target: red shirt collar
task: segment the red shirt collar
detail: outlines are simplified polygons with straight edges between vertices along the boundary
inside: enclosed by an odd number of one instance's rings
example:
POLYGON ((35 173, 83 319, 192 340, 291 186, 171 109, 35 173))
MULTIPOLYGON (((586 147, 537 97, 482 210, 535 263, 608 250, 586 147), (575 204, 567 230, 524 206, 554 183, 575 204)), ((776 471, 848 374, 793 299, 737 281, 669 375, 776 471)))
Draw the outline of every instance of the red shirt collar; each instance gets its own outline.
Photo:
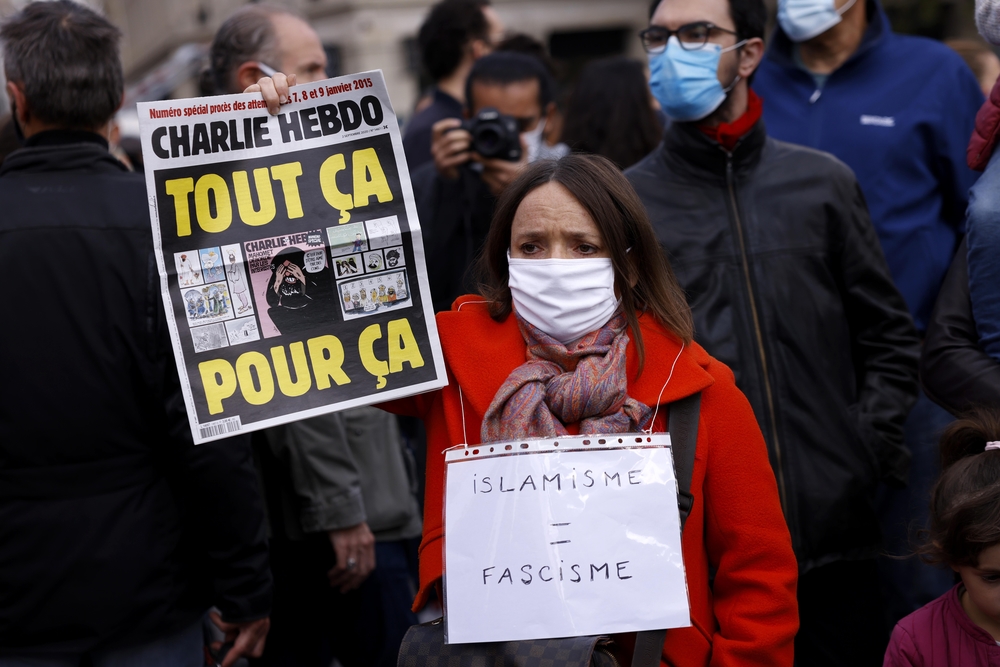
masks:
POLYGON ((747 109, 743 115, 731 123, 722 123, 715 127, 697 126, 705 135, 719 143, 727 151, 732 152, 741 138, 745 136, 754 126, 762 116, 762 100, 753 90, 749 88, 747 109))

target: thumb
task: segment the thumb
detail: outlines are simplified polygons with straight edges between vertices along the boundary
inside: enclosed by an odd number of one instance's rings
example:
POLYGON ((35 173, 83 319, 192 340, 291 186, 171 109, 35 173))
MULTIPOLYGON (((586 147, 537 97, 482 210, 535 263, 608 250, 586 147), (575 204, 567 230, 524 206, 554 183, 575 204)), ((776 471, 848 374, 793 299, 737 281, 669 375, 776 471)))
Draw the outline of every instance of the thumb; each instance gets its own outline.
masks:
POLYGON ((239 626, 225 622, 217 611, 211 610, 209 614, 211 620, 217 627, 225 633, 239 632, 239 626))

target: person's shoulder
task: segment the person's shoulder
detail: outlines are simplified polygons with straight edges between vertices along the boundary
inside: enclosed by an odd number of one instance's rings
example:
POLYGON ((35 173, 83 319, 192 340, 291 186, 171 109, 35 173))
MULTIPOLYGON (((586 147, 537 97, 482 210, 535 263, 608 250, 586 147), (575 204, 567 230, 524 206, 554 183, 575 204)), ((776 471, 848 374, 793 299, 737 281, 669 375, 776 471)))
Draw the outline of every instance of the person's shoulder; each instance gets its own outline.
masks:
POLYGON ((942 595, 906 616, 897 623, 897 627, 914 637, 928 635, 933 629, 942 625, 942 620, 948 618, 957 610, 964 614, 961 610, 958 595, 960 585, 956 585, 942 595))
POLYGON ((461 329, 471 333, 475 331, 485 332, 494 328, 504 326, 492 318, 489 308, 489 301, 480 295, 467 294, 459 297, 454 301, 450 310, 438 312, 435 317, 439 327, 443 330, 461 329))
MULTIPOLYGON (((980 89, 970 68, 956 51, 940 41, 921 36, 892 33, 891 37, 880 51, 885 59, 890 60, 889 66, 881 70, 884 77, 891 77, 895 82, 904 77, 920 85, 938 88, 958 88, 964 84, 975 83, 975 90, 980 89)), ((955 103, 959 100, 949 99, 946 106, 955 103)))
POLYGON ((844 182, 853 184, 857 180, 853 170, 833 154, 813 148, 780 140, 769 135, 767 141, 764 157, 764 161, 774 164, 783 163, 790 173, 798 177, 810 177, 818 175, 844 182))
POLYGON ((666 172, 666 168, 663 158, 663 148, 661 143, 651 152, 638 162, 627 168, 624 172, 625 176, 636 190, 641 197, 644 193, 644 189, 647 184, 660 180, 666 172))

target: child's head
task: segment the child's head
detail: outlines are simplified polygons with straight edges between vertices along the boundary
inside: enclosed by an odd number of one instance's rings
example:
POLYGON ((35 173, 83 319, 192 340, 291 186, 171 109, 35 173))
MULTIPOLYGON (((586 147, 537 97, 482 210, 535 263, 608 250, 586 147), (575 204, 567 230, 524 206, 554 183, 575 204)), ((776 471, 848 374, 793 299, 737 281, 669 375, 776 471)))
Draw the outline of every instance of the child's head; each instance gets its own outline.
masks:
POLYGON ((954 423, 945 431, 941 443, 942 474, 932 490, 930 516, 929 539, 922 552, 926 560, 951 567, 961 576, 971 600, 986 614, 1000 619, 1000 412, 981 409, 954 423))

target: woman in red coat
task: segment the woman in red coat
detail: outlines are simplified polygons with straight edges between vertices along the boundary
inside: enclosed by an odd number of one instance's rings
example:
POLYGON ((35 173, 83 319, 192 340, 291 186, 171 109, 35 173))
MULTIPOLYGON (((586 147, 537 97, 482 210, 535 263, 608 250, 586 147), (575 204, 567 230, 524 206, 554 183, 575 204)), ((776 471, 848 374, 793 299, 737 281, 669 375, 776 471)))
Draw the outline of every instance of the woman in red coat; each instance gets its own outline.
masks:
POLYGON ((429 439, 424 530, 420 553, 420 588, 414 608, 422 608, 443 574, 444 450, 455 445, 582 433, 636 432, 651 426, 659 433, 668 430, 665 405, 701 391, 702 397, 692 487, 694 503, 681 539, 693 626, 668 632, 661 657, 666 664, 681 667, 716 665, 793 665, 793 640, 798 624, 795 592, 797 568, 762 435, 747 400, 735 386, 733 373, 692 341, 692 319, 684 297, 659 248, 641 202, 619 171, 604 158, 572 155, 557 162, 539 162, 528 169, 501 195, 483 256, 484 295, 459 298, 451 311, 436 316, 451 383, 442 390, 387 404, 389 410, 424 418, 429 439))

